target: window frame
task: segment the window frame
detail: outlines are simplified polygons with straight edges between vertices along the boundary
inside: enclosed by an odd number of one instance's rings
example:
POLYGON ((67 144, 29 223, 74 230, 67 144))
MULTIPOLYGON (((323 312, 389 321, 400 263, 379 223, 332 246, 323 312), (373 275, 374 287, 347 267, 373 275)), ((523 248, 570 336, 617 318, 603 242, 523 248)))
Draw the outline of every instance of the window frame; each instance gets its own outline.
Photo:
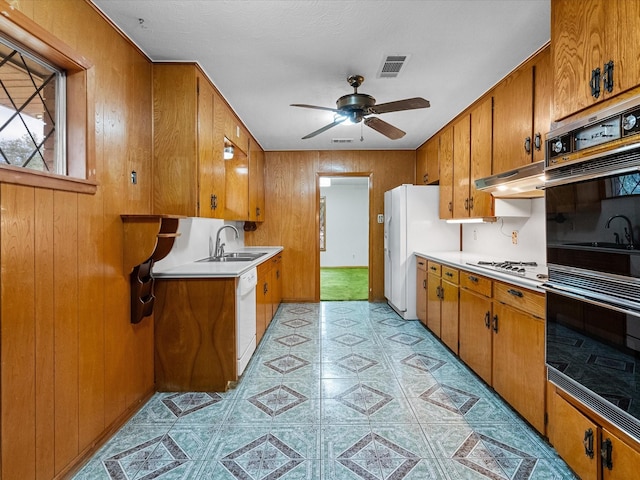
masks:
POLYGON ((0 0, 0 32, 14 41, 66 72, 66 168, 67 174, 63 175, 7 165, 0 165, 0 183, 10 183, 83 193, 93 194, 97 191, 95 160, 95 133, 92 127, 94 115, 93 96, 94 75, 93 65, 90 60, 74 51, 66 44, 4 1, 0 0))

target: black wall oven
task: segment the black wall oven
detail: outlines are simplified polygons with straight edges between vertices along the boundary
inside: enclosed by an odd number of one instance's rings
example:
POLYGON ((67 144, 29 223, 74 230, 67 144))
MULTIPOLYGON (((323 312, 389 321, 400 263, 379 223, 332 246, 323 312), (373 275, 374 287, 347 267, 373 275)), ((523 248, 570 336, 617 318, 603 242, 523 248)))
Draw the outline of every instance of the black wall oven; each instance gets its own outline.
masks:
POLYGON ((640 98, 635 98, 583 121, 559 127, 548 135, 545 167, 547 259, 549 278, 546 284, 547 302, 546 360, 549 380, 640 441, 640 134, 640 98))

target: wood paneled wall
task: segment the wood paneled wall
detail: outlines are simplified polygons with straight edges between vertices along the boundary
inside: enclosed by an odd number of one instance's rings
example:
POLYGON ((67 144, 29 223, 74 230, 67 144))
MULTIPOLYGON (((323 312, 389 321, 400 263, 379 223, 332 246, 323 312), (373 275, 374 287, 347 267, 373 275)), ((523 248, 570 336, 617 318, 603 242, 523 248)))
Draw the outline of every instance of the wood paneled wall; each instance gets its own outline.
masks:
POLYGON ((414 183, 416 151, 287 151, 287 152, 265 152, 265 201, 266 221, 258 226, 256 232, 245 232, 245 242, 249 245, 279 245, 285 248, 286 253, 283 257, 283 301, 311 302, 319 300, 319 268, 317 174, 327 175, 353 173, 370 176, 371 201, 370 210, 370 300, 375 301, 384 301, 383 239, 384 225, 377 223, 377 214, 384 212, 384 192, 403 183, 414 183))
POLYGON ((153 323, 150 318, 135 326, 129 323, 129 273, 123 271, 123 226, 119 215, 151 212, 151 64, 84 0, 11 0, 10 4, 94 63, 90 80, 94 82, 97 194, 89 195, 6 184, 0 185, 0 394, 1 398, 0 477, 6 479, 51 479, 64 474, 88 449, 153 391, 153 323), (129 180, 132 169, 138 173, 138 185, 132 185, 129 180))

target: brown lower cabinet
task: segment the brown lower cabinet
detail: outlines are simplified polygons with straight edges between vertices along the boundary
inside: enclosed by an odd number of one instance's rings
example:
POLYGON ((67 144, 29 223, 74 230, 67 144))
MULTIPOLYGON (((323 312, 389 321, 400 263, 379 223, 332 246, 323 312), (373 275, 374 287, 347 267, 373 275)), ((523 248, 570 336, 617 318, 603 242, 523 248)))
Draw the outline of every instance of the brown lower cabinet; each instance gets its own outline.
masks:
MULTIPOLYGON (((448 295, 456 299, 455 312, 444 313, 447 296, 444 273, 440 279, 439 288, 432 289, 444 298, 438 319, 438 334, 431 326, 431 310, 428 308, 427 325, 473 370, 490 385, 538 431, 545 433, 545 387, 546 383, 544 363, 544 320, 545 298, 543 294, 461 270, 450 269, 452 273, 451 282, 457 282, 455 294, 448 295), (448 332, 447 322, 455 317, 455 332, 459 347, 456 351, 450 344, 455 340, 444 341, 454 332, 448 332)), ((429 275, 428 284, 431 296, 431 278, 436 285, 437 269, 429 275)), ((450 267, 438 264, 443 273, 450 267)), ((437 302, 426 301, 428 307, 437 302)))
POLYGON ((596 418, 590 418, 593 412, 583 407, 578 408, 578 404, 554 385, 548 384, 547 406, 548 417, 547 434, 549 440, 556 450, 582 480, 627 480, 640 477, 640 446, 630 438, 626 442, 623 435, 609 425, 596 418), (635 447, 630 447, 633 442, 635 447))
POLYGON ((422 257, 416 257, 416 315, 418 319, 423 325, 427 326, 427 260, 422 257))
POLYGON ((458 353, 458 270, 432 261, 427 261, 426 326, 454 352, 458 353))
POLYGON ((257 267, 258 279, 256 294, 257 307, 256 318, 256 343, 259 343, 276 312, 280 304, 282 295, 282 254, 279 253, 267 261, 262 263, 257 267))

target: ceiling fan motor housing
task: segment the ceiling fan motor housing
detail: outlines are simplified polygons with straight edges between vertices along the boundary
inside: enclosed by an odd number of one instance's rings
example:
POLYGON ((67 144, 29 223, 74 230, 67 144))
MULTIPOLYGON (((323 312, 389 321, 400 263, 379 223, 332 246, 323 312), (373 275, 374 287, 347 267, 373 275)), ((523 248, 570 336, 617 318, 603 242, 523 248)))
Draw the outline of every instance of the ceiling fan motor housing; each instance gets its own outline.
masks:
POLYGON ((374 97, 366 94, 356 93, 345 95, 338 99, 336 103, 338 110, 351 117, 353 121, 357 123, 361 121, 364 117, 370 113, 370 109, 374 106, 376 101, 374 97))

